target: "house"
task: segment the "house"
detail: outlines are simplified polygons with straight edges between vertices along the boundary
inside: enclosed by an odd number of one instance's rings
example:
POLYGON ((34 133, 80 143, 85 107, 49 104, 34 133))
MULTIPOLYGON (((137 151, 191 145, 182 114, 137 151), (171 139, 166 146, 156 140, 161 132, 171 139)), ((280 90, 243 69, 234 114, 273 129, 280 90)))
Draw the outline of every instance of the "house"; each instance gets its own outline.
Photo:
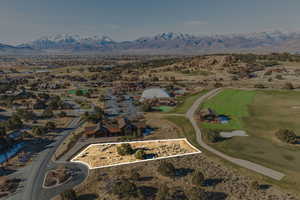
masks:
POLYGON ((145 127, 146 126, 141 123, 132 123, 128 120, 126 118, 118 117, 119 118, 111 119, 106 119, 96 124, 90 125, 85 128, 84 132, 87 137, 109 137, 120 136, 131 135, 136 132, 142 131, 145 127))
POLYGON ((202 109, 199 113, 200 120, 206 122, 211 122, 224 124, 229 123, 230 119, 227 115, 220 114, 220 115, 216 113, 216 112, 209 108, 205 108, 207 109, 202 109))
POLYGON ((217 115, 216 112, 215 112, 211 109, 209 108, 205 108, 207 109, 202 109, 199 113, 201 122, 202 121, 215 121, 217 119, 217 115))

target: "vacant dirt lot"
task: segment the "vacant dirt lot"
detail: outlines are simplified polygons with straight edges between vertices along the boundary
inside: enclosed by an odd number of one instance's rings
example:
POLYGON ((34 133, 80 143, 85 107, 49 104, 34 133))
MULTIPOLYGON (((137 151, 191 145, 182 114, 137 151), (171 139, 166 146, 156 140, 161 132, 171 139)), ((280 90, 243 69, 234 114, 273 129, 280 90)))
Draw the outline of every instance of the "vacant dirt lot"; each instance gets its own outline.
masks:
MULTIPOLYGON (((117 153, 117 147, 121 145, 120 143, 115 143, 111 144, 101 144, 91 145, 72 160, 74 162, 82 162, 88 165, 91 169, 113 165, 139 161, 136 159, 134 154, 130 155, 126 155, 122 156, 117 153)), ((165 157, 195 153, 200 152, 195 149, 184 139, 179 140, 166 140, 146 141, 136 142, 130 143, 131 147, 136 151, 141 149, 145 151, 146 155, 151 156, 148 158, 161 158, 165 157)))

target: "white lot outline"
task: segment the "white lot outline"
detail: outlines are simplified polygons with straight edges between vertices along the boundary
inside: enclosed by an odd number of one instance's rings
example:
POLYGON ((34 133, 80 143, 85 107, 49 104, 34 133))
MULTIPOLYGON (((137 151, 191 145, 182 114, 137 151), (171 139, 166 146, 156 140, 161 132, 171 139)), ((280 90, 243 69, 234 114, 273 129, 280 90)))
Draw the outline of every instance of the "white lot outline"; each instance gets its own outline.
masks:
POLYGON ((202 153, 200 150, 195 147, 185 138, 180 138, 178 139, 174 139, 154 140, 149 140, 139 141, 123 142, 105 143, 91 144, 89 145, 77 155, 72 159, 69 161, 80 163, 86 165, 90 170, 95 169, 111 167, 123 165, 126 165, 136 163, 145 162, 149 161, 165 159, 170 158, 179 157, 189 155, 198 154, 202 153), (140 160, 129 162, 120 163, 111 165, 107 165, 96 167, 92 167, 87 163, 82 161, 74 160, 76 159, 82 155, 87 149, 93 146, 107 145, 114 144, 122 144, 127 143, 125 144, 140 143, 159 142, 171 142, 174 141, 185 141, 190 147, 196 151, 196 152, 180 154, 170 156, 166 156, 157 158, 146 159, 144 160, 140 160))

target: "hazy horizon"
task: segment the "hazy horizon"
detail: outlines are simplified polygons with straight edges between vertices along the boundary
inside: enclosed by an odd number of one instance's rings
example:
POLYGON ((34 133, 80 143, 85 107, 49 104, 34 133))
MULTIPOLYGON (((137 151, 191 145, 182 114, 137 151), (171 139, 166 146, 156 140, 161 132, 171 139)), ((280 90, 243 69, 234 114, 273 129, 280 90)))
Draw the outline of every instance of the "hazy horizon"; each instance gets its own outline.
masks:
POLYGON ((15 45, 33 40, 48 35, 68 33, 89 36, 97 35, 101 36, 106 35, 117 41, 132 40, 145 36, 150 36, 164 32, 179 32, 197 35, 240 33, 258 32, 279 30, 284 31, 299 31, 298 23, 300 18, 300 2, 289 0, 285 1, 275 0, 267 0, 263 1, 255 0, 246 2, 242 2, 237 0, 232 0, 225 2, 221 2, 214 0, 202 0, 204 1, 191 0, 187 2, 176 0, 166 0, 162 1, 154 0, 150 2, 131 0, 130 2, 111 0, 112 1, 92 0, 85 2, 78 0, 67 0, 63 2, 56 0, 27 0, 26 2, 18 0, 3 0, 0 7, 1 27, 0 43, 15 45))

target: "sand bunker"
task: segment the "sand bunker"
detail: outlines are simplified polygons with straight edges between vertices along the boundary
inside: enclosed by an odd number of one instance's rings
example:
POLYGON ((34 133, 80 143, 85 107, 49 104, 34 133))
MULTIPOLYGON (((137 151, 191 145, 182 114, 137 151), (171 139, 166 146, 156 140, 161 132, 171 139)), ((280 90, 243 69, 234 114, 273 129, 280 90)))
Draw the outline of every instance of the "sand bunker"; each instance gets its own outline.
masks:
POLYGON ((235 130, 237 131, 227 132, 220 132, 220 136, 224 138, 230 138, 236 136, 248 136, 245 131, 241 130, 235 130))
POLYGON ((292 109, 300 109, 300 106, 293 106, 292 109))

